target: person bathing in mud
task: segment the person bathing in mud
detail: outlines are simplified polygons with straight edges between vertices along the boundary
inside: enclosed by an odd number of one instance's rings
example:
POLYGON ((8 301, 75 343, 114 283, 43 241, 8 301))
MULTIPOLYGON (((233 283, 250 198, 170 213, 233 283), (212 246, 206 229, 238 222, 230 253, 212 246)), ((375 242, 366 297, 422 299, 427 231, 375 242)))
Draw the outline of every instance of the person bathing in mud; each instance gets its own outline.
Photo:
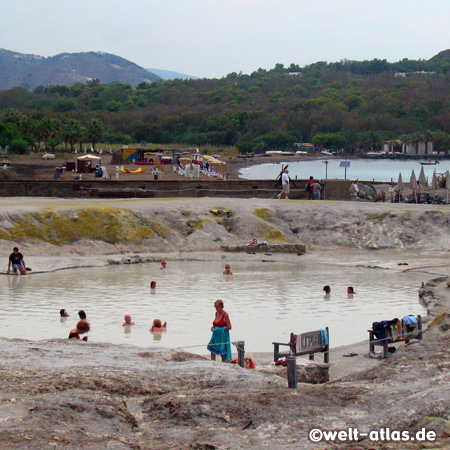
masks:
MULTIPOLYGON (((71 331, 69 335, 68 339, 81 339, 80 335, 84 334, 90 331, 90 325, 87 321, 83 319, 78 322, 76 328, 71 331)), ((87 341, 88 337, 86 335, 84 338, 83 336, 83 341, 87 341)))
POLYGON ((133 326, 134 324, 134 322, 132 322, 131 315, 128 314, 124 316, 124 321, 123 326, 133 326))
POLYGON ((153 324, 150 330, 151 333, 157 332, 162 332, 166 331, 167 326, 167 322, 165 322, 162 326, 161 320, 159 319, 155 319, 153 322, 153 324))
POLYGON ((27 275, 27 271, 25 263, 23 256, 19 251, 18 247, 14 247, 13 252, 9 257, 9 261, 8 265, 7 274, 10 274, 11 264, 12 266, 13 271, 20 271, 23 275, 27 275))

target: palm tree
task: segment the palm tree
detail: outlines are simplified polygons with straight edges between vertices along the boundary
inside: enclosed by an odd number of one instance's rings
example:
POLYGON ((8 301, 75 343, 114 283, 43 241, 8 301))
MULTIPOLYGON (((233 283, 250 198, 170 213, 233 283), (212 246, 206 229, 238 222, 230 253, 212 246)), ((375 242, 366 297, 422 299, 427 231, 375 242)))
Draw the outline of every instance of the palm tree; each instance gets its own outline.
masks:
POLYGON ((92 146, 95 151, 95 146, 97 142, 98 142, 102 139, 104 132, 104 128, 102 123, 97 119, 91 119, 91 120, 88 125, 87 130, 87 137, 90 142, 92 142, 92 146))
POLYGON ((83 134, 83 130, 79 121, 74 119, 70 119, 63 125, 62 130, 63 138, 65 143, 69 143, 72 153, 74 150, 75 144, 79 141, 83 134))

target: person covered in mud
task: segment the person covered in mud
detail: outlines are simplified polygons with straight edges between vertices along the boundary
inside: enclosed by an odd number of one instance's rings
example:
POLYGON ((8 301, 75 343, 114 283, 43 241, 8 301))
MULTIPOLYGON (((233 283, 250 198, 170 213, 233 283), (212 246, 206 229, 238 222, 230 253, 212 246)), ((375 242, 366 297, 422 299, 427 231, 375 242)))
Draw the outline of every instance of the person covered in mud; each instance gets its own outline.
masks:
MULTIPOLYGON (((90 331, 90 325, 85 319, 78 321, 76 328, 71 331, 69 335, 68 339, 81 339, 80 335, 84 334, 90 331)), ((88 337, 86 335, 84 338, 83 336, 83 341, 87 341, 88 337)))
POLYGON ((11 273, 10 272, 11 266, 12 266, 13 271, 19 270, 23 275, 27 275, 27 271, 26 266, 23 255, 19 251, 18 247, 14 247, 13 249, 13 253, 9 255, 9 261, 8 265, 7 274, 11 273))
POLYGON ((220 355, 223 362, 227 361, 231 361, 232 357, 231 353, 230 336, 229 332, 232 328, 229 314, 224 309, 224 303, 221 299, 215 301, 214 306, 216 310, 215 317, 211 330, 212 332, 212 336, 207 348, 211 354, 211 360, 216 360, 216 355, 220 355))

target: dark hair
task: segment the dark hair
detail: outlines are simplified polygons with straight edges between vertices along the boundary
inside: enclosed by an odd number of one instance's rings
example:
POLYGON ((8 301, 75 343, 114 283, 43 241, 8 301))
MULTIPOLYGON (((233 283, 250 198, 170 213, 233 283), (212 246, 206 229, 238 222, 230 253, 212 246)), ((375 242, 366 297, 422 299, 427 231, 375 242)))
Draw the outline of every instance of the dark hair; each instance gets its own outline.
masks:
POLYGON ((80 310, 78 313, 78 314, 80 318, 80 319, 85 320, 86 318, 86 314, 84 310, 80 310))
POLYGON ((349 286, 348 289, 349 293, 353 293, 354 291, 353 287, 351 286, 349 286))
POLYGON ((60 316, 62 317, 65 313, 66 312, 65 309, 61 309, 60 312, 60 316))
POLYGON ((155 319, 153 322, 153 327, 158 328, 162 328, 162 324, 160 319, 155 319))
POLYGON ((14 251, 19 251, 18 247, 14 247, 13 250, 14 251))
POLYGON ((151 286, 155 285, 156 287, 156 281, 151 281, 150 286, 151 286))
POLYGON ((81 320, 77 323, 77 327, 76 327, 81 333, 85 333, 89 331, 90 331, 90 324, 84 319, 82 320, 81 320))
POLYGON ((327 293, 329 293, 331 290, 330 286, 327 285, 323 287, 323 290, 327 293))

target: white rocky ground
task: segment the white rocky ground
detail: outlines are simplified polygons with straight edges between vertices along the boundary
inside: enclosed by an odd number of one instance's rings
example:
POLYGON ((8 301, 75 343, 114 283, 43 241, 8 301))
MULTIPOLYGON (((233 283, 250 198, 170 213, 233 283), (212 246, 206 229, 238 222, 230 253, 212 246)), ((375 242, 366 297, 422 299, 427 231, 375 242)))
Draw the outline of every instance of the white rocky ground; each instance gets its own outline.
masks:
MULTIPOLYGON (((305 256, 271 254, 272 259, 294 260, 301 258, 333 264, 360 265, 396 270, 422 270, 442 277, 420 291, 430 311, 429 325, 436 316, 440 322, 426 330, 423 342, 401 347, 390 359, 367 368, 362 359, 345 363, 355 365, 342 371, 345 376, 323 385, 300 384, 297 390, 288 390, 284 379, 226 364, 212 362, 188 353, 169 350, 55 340, 39 342, 0 339, 0 448, 5 449, 172 449, 307 449, 312 448, 395 449, 450 448, 450 382, 449 323, 450 295, 444 276, 450 267, 448 261, 450 210, 447 206, 228 199, 133 200, 114 201, 34 199, 2 199, 0 206, 0 247, 6 265, 11 248, 17 243, 36 272, 86 265, 100 265, 138 253, 146 258, 174 257, 185 259, 199 258, 211 260, 221 258, 220 245, 244 243, 257 236, 272 242, 305 243, 309 250, 305 256), (313 428, 340 430, 352 427, 361 431, 376 430, 387 426, 392 429, 414 431, 424 426, 438 434, 437 442, 310 442, 307 432, 313 428)), ((257 257, 251 254, 228 254, 227 260, 257 257)))

